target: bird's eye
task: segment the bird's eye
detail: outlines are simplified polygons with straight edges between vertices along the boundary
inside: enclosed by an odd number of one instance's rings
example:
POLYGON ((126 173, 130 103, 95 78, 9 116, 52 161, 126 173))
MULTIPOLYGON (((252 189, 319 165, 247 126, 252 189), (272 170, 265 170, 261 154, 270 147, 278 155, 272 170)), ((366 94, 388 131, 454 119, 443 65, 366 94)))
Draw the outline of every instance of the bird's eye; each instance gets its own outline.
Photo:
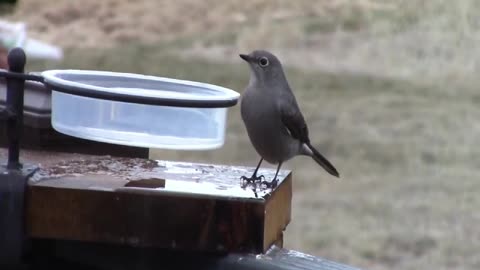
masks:
POLYGON ((269 61, 268 58, 264 57, 261 57, 259 60, 259 65, 263 67, 265 67, 269 65, 269 61))

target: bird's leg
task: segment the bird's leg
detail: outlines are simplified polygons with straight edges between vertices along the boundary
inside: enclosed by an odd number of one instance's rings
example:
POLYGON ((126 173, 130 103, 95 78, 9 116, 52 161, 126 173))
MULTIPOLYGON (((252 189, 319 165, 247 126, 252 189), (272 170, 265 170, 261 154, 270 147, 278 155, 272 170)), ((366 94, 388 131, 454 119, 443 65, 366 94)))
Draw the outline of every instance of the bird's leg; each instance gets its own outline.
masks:
POLYGON ((260 167, 262 162, 263 162, 263 158, 261 158, 251 178, 255 178, 255 180, 259 180, 263 178, 265 177, 263 175, 257 176, 257 173, 260 167))
POLYGON ((246 183, 252 183, 256 181, 260 180, 265 177, 263 175, 257 176, 258 169, 259 169, 263 160, 263 158, 261 158, 254 172, 250 178, 245 177, 247 176, 243 176, 242 175, 241 180, 248 182, 246 183))
POLYGON ((263 181, 262 183, 266 185, 268 189, 269 188, 273 188, 272 189, 276 187, 278 183, 278 181, 277 177, 280 169, 282 165, 282 162, 279 162, 275 175, 272 181, 270 182, 263 181))

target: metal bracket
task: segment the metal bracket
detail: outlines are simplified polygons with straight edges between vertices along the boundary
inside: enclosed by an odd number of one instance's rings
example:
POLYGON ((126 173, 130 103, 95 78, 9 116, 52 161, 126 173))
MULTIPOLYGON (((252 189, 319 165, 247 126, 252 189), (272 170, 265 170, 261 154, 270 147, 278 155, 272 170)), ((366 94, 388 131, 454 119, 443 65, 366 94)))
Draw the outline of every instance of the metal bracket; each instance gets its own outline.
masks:
POLYGON ((7 168, 12 169, 19 169, 23 166, 19 163, 20 140, 23 127, 24 88, 25 82, 24 68, 26 63, 26 55, 22 48, 15 48, 10 51, 8 56, 9 72, 4 72, 0 74, 1 76, 6 78, 7 84, 6 109, 1 112, 1 117, 7 119, 7 131, 9 150, 7 168))

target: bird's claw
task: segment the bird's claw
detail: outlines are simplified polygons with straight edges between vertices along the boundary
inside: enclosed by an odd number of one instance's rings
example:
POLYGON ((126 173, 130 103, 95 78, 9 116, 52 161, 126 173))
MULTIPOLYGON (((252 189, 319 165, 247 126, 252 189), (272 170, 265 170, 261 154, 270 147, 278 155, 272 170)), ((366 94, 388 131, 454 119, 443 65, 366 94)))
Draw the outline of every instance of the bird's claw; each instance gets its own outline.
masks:
MULTIPOLYGON (((256 189, 257 185, 257 183, 260 183, 260 185, 265 178, 263 175, 256 176, 258 175, 252 175, 251 177, 241 176, 242 184, 242 188, 245 188, 250 185, 255 189, 256 189)), ((257 195, 256 196, 257 198, 257 195)))
POLYGON ((246 182, 249 183, 254 183, 258 181, 262 181, 261 180, 266 178, 262 175, 258 176, 254 175, 251 177, 241 176, 241 180, 246 182))
POLYGON ((272 189, 277 187, 278 183, 278 179, 274 179, 270 182, 264 181, 260 182, 263 184, 268 188, 271 188, 272 189))
POLYGON ((278 183, 278 179, 274 179, 270 182, 266 181, 264 175, 258 175, 260 176, 254 175, 250 176, 252 177, 241 176, 240 179, 242 180, 243 184, 242 186, 245 187, 249 185, 249 184, 253 184, 256 188, 257 184, 264 185, 267 187, 265 188, 269 188, 273 189, 277 187, 278 183))

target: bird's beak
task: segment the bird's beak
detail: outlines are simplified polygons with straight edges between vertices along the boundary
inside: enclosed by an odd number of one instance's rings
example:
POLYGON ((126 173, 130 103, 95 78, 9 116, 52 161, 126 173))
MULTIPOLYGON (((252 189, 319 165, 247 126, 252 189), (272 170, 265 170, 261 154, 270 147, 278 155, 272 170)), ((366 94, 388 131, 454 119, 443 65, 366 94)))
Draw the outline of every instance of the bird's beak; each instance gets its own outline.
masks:
POLYGON ((239 54, 240 58, 241 58, 247 62, 250 62, 251 61, 251 57, 249 55, 243 54, 239 54))

